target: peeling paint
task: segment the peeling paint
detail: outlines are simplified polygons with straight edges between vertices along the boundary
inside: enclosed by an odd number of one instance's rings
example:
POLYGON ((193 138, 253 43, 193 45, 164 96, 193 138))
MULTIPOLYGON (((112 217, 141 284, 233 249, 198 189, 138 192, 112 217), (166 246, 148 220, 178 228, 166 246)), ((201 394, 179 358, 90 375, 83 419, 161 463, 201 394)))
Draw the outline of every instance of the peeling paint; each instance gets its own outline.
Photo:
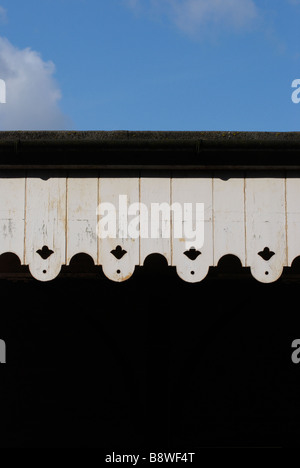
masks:
POLYGON ((300 255, 300 178, 281 175, 271 179, 260 173, 258 178, 249 174, 224 180, 219 177, 195 177, 194 173, 186 172, 182 178, 163 177, 83 178, 50 178, 46 181, 38 178, 0 179, 0 254, 13 251, 21 259, 21 263, 29 265, 32 276, 41 281, 50 281, 58 275, 62 265, 69 264, 71 258, 78 253, 89 254, 96 265, 101 265, 107 277, 118 282, 126 281, 131 277, 137 265, 143 265, 145 258, 152 253, 163 254, 169 265, 175 266, 180 277, 189 282, 199 282, 205 277, 210 266, 217 266, 220 259, 227 254, 235 255, 240 259, 242 266, 248 266, 256 279, 264 283, 275 281, 280 277, 284 266, 290 266, 295 258, 300 255), (115 201, 120 193, 126 194, 131 203, 136 201, 142 203, 179 201, 184 202, 198 201, 205 204, 205 241, 201 255, 191 260, 184 255, 186 238, 172 239, 98 239, 97 234, 97 207, 100 200, 115 201), (115 258, 110 252, 119 244, 128 254, 119 259, 115 258), (54 253, 46 260, 42 259, 36 252, 46 246, 54 253), (266 260, 258 254, 267 248, 275 254, 266 260))

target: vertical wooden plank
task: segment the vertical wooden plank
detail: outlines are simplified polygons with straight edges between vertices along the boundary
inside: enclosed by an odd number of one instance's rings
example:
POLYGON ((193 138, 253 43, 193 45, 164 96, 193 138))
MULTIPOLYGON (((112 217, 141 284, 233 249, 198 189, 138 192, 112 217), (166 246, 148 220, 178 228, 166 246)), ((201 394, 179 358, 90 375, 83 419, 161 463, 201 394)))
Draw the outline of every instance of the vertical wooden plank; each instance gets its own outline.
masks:
MULTIPOLYGON (((213 240, 212 217, 212 181, 211 174, 207 174, 206 177, 201 177, 200 173, 189 173, 177 174, 172 180, 172 204, 177 203, 184 205, 184 203, 192 203, 194 207, 198 203, 204 203, 204 243, 201 249, 187 249, 186 241, 189 239, 183 234, 182 238, 175 238, 173 229, 172 265, 176 266, 178 275, 185 281, 193 283, 201 281, 207 274, 210 266, 213 265, 213 240)), ((195 218, 195 212, 193 209, 193 229, 196 229, 195 218)))
POLYGON ((24 238, 25 216, 25 172, 18 173, 18 177, 14 177, 11 173, 2 171, 0 174, 0 249, 0 255, 4 253, 9 252, 16 254, 19 258, 22 264, 24 263, 24 238))
POLYGON ((250 266, 252 274, 258 281, 265 283, 269 283, 278 279, 282 273, 283 266, 287 264, 286 245, 286 224, 285 201, 285 180, 283 174, 278 174, 277 178, 261 177, 255 177, 254 174, 248 173, 246 180, 245 192, 246 212, 246 246, 247 266, 250 266))
MULTIPOLYGON (((154 203, 158 207, 164 209, 163 204, 167 203, 170 208, 171 200, 171 181, 169 172, 160 177, 153 173, 148 173, 142 172, 140 182, 140 203, 146 206, 148 213, 148 238, 141 238, 141 250, 140 261, 142 266, 148 255, 155 253, 163 255, 167 260, 169 265, 171 262, 171 223, 166 222, 168 217, 161 216, 161 221, 158 225, 158 233, 156 239, 151 233, 151 229, 155 228, 154 224, 151 220, 151 212, 153 213, 155 209, 153 205, 154 203), (163 233, 168 231, 168 237, 163 237, 163 233)), ((169 210, 170 217, 171 216, 170 209, 169 210)))
MULTIPOLYGON (((121 177, 119 173, 109 174, 102 172, 100 175, 99 188, 99 209, 102 204, 109 203, 116 209, 116 218, 117 226, 115 238, 102 238, 101 233, 101 229, 98 230, 99 254, 98 264, 101 264, 105 275, 110 279, 117 282, 121 282, 130 278, 135 270, 135 266, 139 264, 139 238, 132 238, 128 236, 128 232, 121 232, 121 226, 118 221, 121 213, 127 211, 130 205, 139 202, 139 178, 137 173, 128 174, 129 177, 121 177)), ((98 229, 100 227, 100 218, 105 219, 106 214, 103 213, 103 217, 98 215, 98 229)), ((129 215, 126 216, 126 224, 129 225, 131 219, 129 215)))
POLYGON ((288 256, 288 266, 290 266, 295 258, 300 255, 300 172, 287 172, 286 187, 286 194, 287 216, 287 234, 288 256))
POLYGON ((83 175, 77 172, 70 172, 67 181, 67 263, 68 265, 72 257, 79 253, 85 253, 91 256, 96 264, 98 259, 97 236, 97 216, 98 194, 98 176, 92 173, 83 175))
POLYGON ((230 173, 214 173, 213 190, 214 236, 214 265, 216 266, 222 256, 229 254, 236 255, 240 260, 242 265, 245 266, 245 232, 244 199, 244 178, 242 173, 236 174, 234 178, 230 178, 230 173))
POLYGON ((59 178, 55 177, 45 180, 35 177, 30 173, 27 179, 26 196, 26 223, 25 246, 26 264, 28 264, 32 275, 37 279, 41 281, 48 281, 53 279, 59 274, 62 264, 65 264, 66 254, 65 250, 66 238, 66 177, 59 178))

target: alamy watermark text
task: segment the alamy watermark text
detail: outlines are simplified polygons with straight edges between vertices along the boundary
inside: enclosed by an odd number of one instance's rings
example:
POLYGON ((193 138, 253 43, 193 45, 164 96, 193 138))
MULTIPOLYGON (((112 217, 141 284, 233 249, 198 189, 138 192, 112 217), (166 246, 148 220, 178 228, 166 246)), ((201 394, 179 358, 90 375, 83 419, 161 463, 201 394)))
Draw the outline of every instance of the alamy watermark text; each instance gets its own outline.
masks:
POLYGON ((139 202, 128 204, 128 199, 127 195, 119 195, 118 206, 108 202, 100 203, 97 209, 97 214, 100 218, 97 227, 97 236, 102 239, 109 238, 134 239, 141 238, 145 239, 172 238, 183 239, 187 249, 193 248, 198 249, 202 248, 204 243, 204 203, 180 203, 176 202, 171 205, 167 202, 159 203, 151 203, 149 208, 146 204, 139 202))
POLYGON ((5 364, 6 362, 6 346, 5 341, 0 339, 0 364, 5 364))
POLYGON ((297 104, 300 103, 300 79, 294 79, 292 83, 292 88, 296 88, 292 93, 291 98, 293 103, 297 104))
POLYGON ((2 79, 0 79, 0 104, 5 104, 6 102, 6 84, 4 80, 2 79))

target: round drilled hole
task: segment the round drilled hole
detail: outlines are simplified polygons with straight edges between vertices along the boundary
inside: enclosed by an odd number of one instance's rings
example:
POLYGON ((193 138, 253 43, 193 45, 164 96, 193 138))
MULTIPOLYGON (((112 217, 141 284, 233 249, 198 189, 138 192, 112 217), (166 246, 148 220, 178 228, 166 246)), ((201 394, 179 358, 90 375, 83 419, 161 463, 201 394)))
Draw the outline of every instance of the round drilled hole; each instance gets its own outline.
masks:
POLYGON ((191 271, 191 275, 194 275, 196 273, 193 271, 191 271))
POLYGON ((117 274, 120 274, 122 272, 119 270, 117 270, 117 274))
POLYGON ((269 275, 269 272, 267 271, 265 271, 265 275, 269 275))
POLYGON ((45 270, 43 270, 43 274, 46 274, 48 272, 45 270))

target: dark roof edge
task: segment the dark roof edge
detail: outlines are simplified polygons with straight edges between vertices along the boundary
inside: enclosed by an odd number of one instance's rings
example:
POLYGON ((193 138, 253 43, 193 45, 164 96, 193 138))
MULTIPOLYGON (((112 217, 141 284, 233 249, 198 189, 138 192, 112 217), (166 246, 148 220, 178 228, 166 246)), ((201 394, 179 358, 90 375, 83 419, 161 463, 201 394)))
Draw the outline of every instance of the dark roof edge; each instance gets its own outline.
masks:
POLYGON ((240 131, 131 131, 122 130, 118 131, 0 131, 0 142, 7 141, 41 141, 41 140, 65 142, 77 141, 93 141, 97 142, 104 141, 134 141, 138 140, 147 141, 160 141, 165 140, 188 141, 196 140, 221 141, 235 140, 256 141, 300 141, 300 132, 274 132, 240 131))
POLYGON ((175 170, 188 169, 210 170, 215 169, 226 170, 255 169, 280 170, 285 169, 300 170, 300 132, 186 132, 168 131, 148 132, 140 131, 136 132, 126 131, 78 131, 74 132, 64 131, 19 131, 0 132, 0 169, 48 169, 131 169, 138 170, 147 169, 156 170, 171 169, 175 170))

